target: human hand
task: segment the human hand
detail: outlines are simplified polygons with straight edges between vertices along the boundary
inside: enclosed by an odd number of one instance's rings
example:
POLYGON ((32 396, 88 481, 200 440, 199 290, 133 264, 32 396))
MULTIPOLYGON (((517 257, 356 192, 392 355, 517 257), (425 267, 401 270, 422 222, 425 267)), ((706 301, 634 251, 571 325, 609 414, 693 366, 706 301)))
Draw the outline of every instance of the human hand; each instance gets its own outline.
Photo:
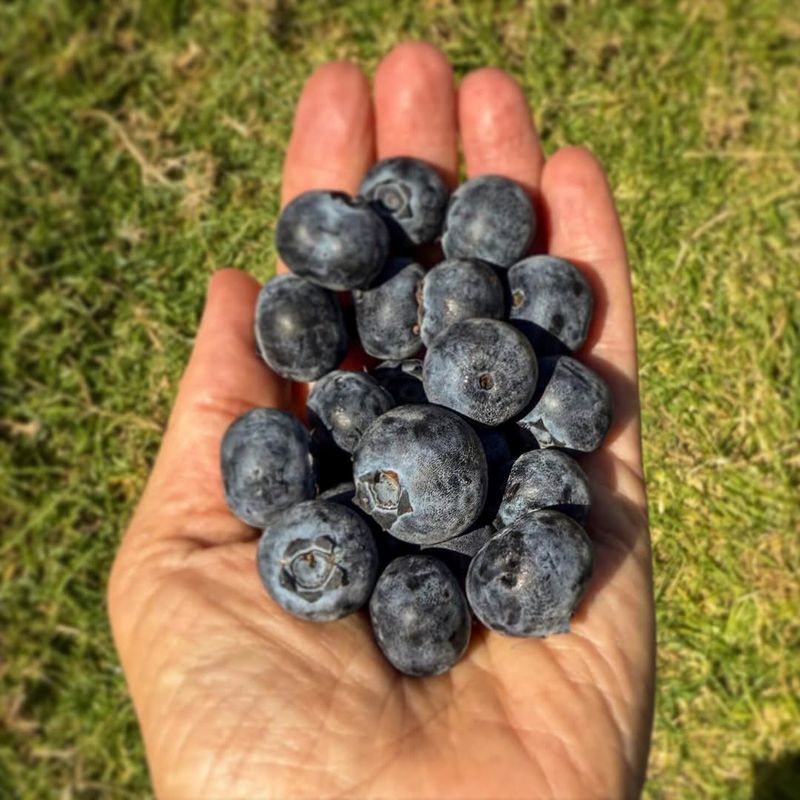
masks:
POLYGON ((291 407, 290 389, 257 358, 253 341, 253 315, 259 283, 241 272, 223 271, 212 278, 204 313, 156 464, 118 554, 109 584, 109 607, 115 639, 140 722, 156 793, 165 798, 345 797, 572 798, 637 796, 644 779, 653 709, 654 631, 650 552, 641 457, 634 319, 629 274, 622 234, 603 170, 587 151, 566 147, 545 161, 523 95, 509 76, 487 68, 468 75, 456 94, 448 61, 430 45, 410 43, 395 47, 378 68, 372 101, 365 77, 352 65, 333 62, 315 71, 302 93, 284 169, 283 202, 312 187, 354 192, 373 158, 403 154, 423 158, 455 182, 459 133, 469 175, 499 172, 520 181, 538 198, 545 228, 544 249, 581 265, 596 294, 595 320, 582 358, 607 379, 614 397, 616 421, 602 450, 581 460, 595 495, 588 528, 595 554, 595 573, 568 634, 537 640, 506 638, 476 626, 467 653, 451 672, 435 678, 409 678, 394 671, 376 648, 365 613, 320 626, 283 614, 264 592, 255 569, 256 532, 231 516, 223 500, 218 449, 225 429, 237 415, 255 406, 291 407))

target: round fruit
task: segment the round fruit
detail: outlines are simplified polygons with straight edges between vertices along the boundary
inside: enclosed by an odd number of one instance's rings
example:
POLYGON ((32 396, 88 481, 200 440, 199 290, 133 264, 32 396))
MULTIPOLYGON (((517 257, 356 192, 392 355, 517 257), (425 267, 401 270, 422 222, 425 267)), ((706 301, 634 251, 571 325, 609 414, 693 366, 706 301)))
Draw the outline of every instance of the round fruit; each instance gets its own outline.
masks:
POLYGON ((486 425, 496 426, 522 413, 532 399, 536 385, 538 368, 534 351, 523 334, 506 322, 487 319, 471 319, 455 323, 431 345, 424 360, 423 373, 424 387, 430 402, 444 406, 486 425))
POLYGON ((281 509, 314 496, 315 487, 307 434, 299 420, 287 413, 275 409, 256 408, 238 417, 229 427, 223 437, 221 445, 221 469, 224 494, 227 505, 238 518, 255 527, 263 527, 272 513, 281 509))
POLYGON ((268 365, 280 376, 295 381, 313 381, 337 367, 346 354, 347 338, 340 304, 336 295, 294 275, 279 275, 265 284, 258 297, 255 316, 255 334, 259 352, 268 365))
POLYGON ((579 524, 564 514, 550 510, 525 513, 511 525, 492 537, 475 556, 469 568, 466 584, 467 595, 474 614, 490 629, 512 636, 543 637, 551 634, 568 632, 570 618, 578 606, 592 572, 592 554, 590 541, 579 524))
POLYGON ((389 252, 389 233, 383 220, 363 200, 355 199, 342 192, 312 190, 299 195, 286 206, 279 218, 276 231, 276 245, 281 258, 294 273, 326 288, 334 290, 344 290, 368 286, 380 273, 389 252))
POLYGON ((437 406, 411 405, 394 408, 378 418, 364 434, 353 455, 353 468, 357 504, 371 515, 383 528, 398 539, 417 544, 429 544, 448 539, 468 529, 478 517, 484 505, 487 489, 487 463, 479 438, 467 423, 457 415, 437 406))
POLYGON ((469 643, 471 624, 469 610, 465 597, 455 578, 443 563, 432 556, 414 555, 395 559, 387 567, 378 580, 369 605, 371 622, 377 643, 386 657, 395 668, 408 675, 417 676, 437 675, 447 671, 461 658, 469 643))
POLYGON ((336 620, 357 611, 367 603, 377 578, 378 560, 375 542, 367 524, 357 513, 343 505, 319 500, 311 500, 281 511, 271 518, 259 542, 257 561, 259 573, 266 590, 277 604, 299 618, 318 621, 336 620))

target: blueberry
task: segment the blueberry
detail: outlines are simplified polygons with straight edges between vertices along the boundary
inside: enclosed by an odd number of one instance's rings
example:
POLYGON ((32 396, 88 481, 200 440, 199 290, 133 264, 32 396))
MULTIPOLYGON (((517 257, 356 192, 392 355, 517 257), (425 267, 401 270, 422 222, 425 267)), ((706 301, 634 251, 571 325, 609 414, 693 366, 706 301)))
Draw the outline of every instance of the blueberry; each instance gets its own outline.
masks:
POLYGON ((592 452, 600 446, 610 427, 612 419, 611 395, 607 385, 594 371, 568 355, 542 360, 542 379, 537 390, 539 396, 533 407, 517 424, 534 436, 541 448, 557 447, 579 452, 592 452))
POLYGON ((508 279, 512 302, 509 318, 529 337, 538 353, 576 351, 585 343, 592 315, 593 301, 590 286, 580 270, 569 261, 551 256, 535 256, 522 260, 508 270, 508 279))
POLYGON ((366 373, 342 370, 336 370, 326 375, 313 385, 308 397, 307 405, 313 427, 327 432, 338 447, 347 452, 352 453, 364 432, 376 418, 390 409, 394 404, 391 395, 366 373))
POLYGON ((471 620, 467 602, 455 578, 443 563, 432 556, 414 555, 396 559, 389 564, 378 580, 369 604, 370 616, 376 641, 389 662, 399 671, 412 676, 428 676, 442 674, 454 666, 466 651, 471 631, 471 620))
POLYGON ((425 393, 422 380, 423 362, 419 359, 409 359, 401 361, 388 361, 380 363, 371 373, 375 378, 393 397, 396 405, 417 404, 427 403, 427 397, 425 393))
POLYGON ((483 424, 496 426, 520 414, 531 401, 537 381, 537 362, 533 349, 523 334, 506 322, 488 319, 470 319, 455 323, 429 347, 424 361, 423 372, 424 387, 430 402, 447 407, 483 424))
POLYGON ((255 317, 255 334, 259 352, 269 366, 280 376, 296 381, 313 381, 338 366, 346 354, 347 338, 340 304, 336 295, 294 275, 280 275, 266 283, 258 296, 255 317))
POLYGON ((483 624, 495 631, 514 636, 541 637, 569 631, 569 620, 579 603, 591 575, 592 567, 592 549, 587 535, 575 520, 559 512, 546 510, 526 513, 491 539, 475 556, 468 571, 466 589, 471 608, 483 624))
POLYGON ((279 217, 276 232, 276 245, 281 258, 294 273, 326 288, 334 290, 344 290, 368 286, 379 274, 387 257, 389 248, 389 233, 383 220, 363 201, 351 198, 346 193, 315 190, 303 193, 289 203, 279 217))
POLYGON ((414 355, 421 349, 417 294, 425 272, 420 265, 408 260, 391 259, 375 285, 367 290, 353 290, 353 295, 358 331, 363 348, 370 355, 384 359, 404 359, 414 355))
POLYGON ((383 216, 399 243, 406 245, 418 245, 434 241, 440 232, 448 197, 448 191, 436 171, 420 160, 408 157, 395 157, 379 161, 368 171, 359 188, 359 194, 371 201, 378 212, 383 216))
POLYGON ((479 438, 466 422, 455 414, 437 406, 409 405, 395 408, 382 415, 367 429, 353 455, 353 471, 356 488, 356 503, 373 516, 382 528, 401 540, 418 544, 429 544, 448 539, 468 529, 478 517, 484 505, 487 489, 487 463, 479 438))
POLYGON ((320 500, 311 500, 276 513, 266 526, 258 546, 257 566, 264 586, 275 602, 287 611, 300 618, 317 621, 329 621, 339 619, 356 611, 367 604, 377 578, 378 562, 376 546, 368 526, 357 513, 342 505, 320 500))
POLYGON ((315 488, 307 434, 299 420, 287 413, 275 409, 256 408, 238 417, 228 428, 221 442, 221 470, 225 499, 230 509, 238 518, 255 527, 263 527, 270 515, 281 509, 314 496, 315 488))
POLYGON ((422 341, 428 346, 455 322, 476 317, 500 319, 504 316, 504 303, 503 288, 499 278, 490 266, 480 261, 463 259, 452 259, 441 262, 426 274, 422 283, 421 301, 419 310, 422 341))
POLYGON ((499 527, 510 525, 525 512, 549 508, 567 514, 583 525, 587 520, 591 503, 588 479, 576 461, 562 451, 551 449, 529 451, 519 457, 512 466, 495 524, 499 527))
POLYGON ((531 203, 527 194, 521 186, 508 178, 494 175, 485 175, 466 181, 452 194, 447 211, 442 239, 443 250, 447 258, 477 258, 500 267, 509 267, 525 255, 535 233, 536 221, 531 203))

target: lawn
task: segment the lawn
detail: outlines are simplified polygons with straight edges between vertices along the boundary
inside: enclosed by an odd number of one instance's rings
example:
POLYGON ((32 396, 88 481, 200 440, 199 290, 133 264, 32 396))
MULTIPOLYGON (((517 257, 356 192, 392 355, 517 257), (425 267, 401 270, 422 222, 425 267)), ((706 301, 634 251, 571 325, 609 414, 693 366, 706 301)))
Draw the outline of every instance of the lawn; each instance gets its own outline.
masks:
POLYGON ((119 798, 148 796, 149 784, 134 716, 108 632, 103 590, 115 547, 145 481, 192 338, 209 273, 221 266, 238 266, 265 280, 271 273, 281 161, 298 92, 311 69, 326 59, 348 57, 370 70, 399 37, 424 37, 445 49, 460 76, 484 63, 505 67, 519 79, 531 98, 547 153, 568 142, 588 145, 606 162, 628 236, 638 316, 645 441, 659 626, 657 711, 647 793, 650 798, 790 798, 800 785, 800 434, 800 8, 779 0, 744 2, 378 2, 127 0, 95 2, 44 0, 0 5, 0 797, 119 798))

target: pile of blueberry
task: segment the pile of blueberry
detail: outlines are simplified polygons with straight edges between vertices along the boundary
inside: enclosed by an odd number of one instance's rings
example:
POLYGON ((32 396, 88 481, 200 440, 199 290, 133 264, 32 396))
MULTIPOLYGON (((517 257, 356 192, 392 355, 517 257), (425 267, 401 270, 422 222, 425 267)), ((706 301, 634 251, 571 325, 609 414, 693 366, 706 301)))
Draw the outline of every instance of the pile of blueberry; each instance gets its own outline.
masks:
POLYGON ((408 675, 434 675, 448 670, 465 653, 474 614, 486 627, 507 635, 537 637, 566 632, 592 572, 592 551, 584 528, 591 501, 586 476, 571 455, 598 449, 611 424, 610 393, 602 378, 572 356, 585 342, 592 312, 592 293, 582 273, 569 261, 549 256, 526 257, 537 221, 526 191, 507 177, 483 176, 464 182, 451 196, 435 171, 419 160, 403 157, 380 161, 366 175, 355 198, 341 192, 307 191, 288 204, 277 223, 277 249, 291 271, 266 283, 257 300, 255 328, 258 351, 272 370, 290 381, 313 382, 307 401, 308 427, 286 412, 259 407, 239 417, 226 432, 220 449, 226 502, 240 519, 263 530, 258 549, 258 571, 270 597, 288 612, 306 620, 334 621, 367 606, 376 640, 389 662, 408 675), (359 372, 339 369, 350 343, 357 339, 373 367, 359 372), (445 259, 426 269, 439 239, 445 259))

